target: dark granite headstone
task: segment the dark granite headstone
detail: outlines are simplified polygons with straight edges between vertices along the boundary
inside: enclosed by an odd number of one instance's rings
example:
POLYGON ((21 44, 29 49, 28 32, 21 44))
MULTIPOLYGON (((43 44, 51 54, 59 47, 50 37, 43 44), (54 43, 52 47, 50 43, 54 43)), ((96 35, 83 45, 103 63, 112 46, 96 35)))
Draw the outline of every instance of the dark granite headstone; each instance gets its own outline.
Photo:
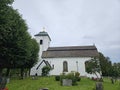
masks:
POLYGON ((96 82, 96 90, 103 90, 103 86, 102 82, 96 82))
POLYGON ((39 89, 42 90, 50 90, 47 88, 41 88, 43 89, 39 89))

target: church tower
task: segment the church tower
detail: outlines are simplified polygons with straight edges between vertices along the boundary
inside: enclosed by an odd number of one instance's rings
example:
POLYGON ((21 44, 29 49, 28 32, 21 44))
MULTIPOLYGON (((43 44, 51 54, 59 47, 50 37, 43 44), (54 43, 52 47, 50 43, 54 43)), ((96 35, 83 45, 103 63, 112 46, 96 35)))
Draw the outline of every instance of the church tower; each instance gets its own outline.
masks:
POLYGON ((39 34, 34 35, 36 40, 38 43, 40 47, 39 55, 39 59, 41 59, 42 52, 47 50, 50 44, 51 39, 47 32, 45 32, 45 28, 42 29, 44 30, 38 33, 39 34))

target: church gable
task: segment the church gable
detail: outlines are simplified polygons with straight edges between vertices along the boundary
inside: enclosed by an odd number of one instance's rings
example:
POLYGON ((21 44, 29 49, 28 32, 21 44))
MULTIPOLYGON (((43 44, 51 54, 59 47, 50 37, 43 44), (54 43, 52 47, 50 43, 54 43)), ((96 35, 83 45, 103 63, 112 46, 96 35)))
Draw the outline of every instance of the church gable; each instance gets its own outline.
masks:
POLYGON ((69 57, 94 57, 98 56, 98 52, 96 47, 94 46, 72 46, 70 47, 49 47, 48 50, 43 52, 42 54, 42 58, 54 58, 69 57))
POLYGON ((43 62, 47 67, 48 65, 51 69, 51 66, 48 61, 42 60, 42 62, 39 62, 41 63, 37 66, 36 70, 38 70, 41 65, 42 67, 43 62))

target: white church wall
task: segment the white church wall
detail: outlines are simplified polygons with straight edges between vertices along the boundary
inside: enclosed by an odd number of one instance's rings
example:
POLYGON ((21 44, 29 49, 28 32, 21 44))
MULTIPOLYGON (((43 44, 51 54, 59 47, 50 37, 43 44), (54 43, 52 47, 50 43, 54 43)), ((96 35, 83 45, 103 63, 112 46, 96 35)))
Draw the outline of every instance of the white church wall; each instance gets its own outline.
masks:
POLYGON ((41 58, 42 52, 47 50, 50 44, 50 40, 48 36, 44 36, 40 37, 39 36, 35 36, 35 38, 38 43, 40 47, 39 56, 39 61, 41 58), (40 45, 40 40, 43 40, 43 44, 40 45))
POLYGON ((97 77, 94 73, 92 74, 87 74, 87 77, 92 78, 92 77, 97 78, 101 78, 100 74, 97 72, 96 71, 97 77))
POLYGON ((38 76, 41 76, 42 74, 42 68, 47 65, 44 63, 42 63, 36 73, 37 73, 38 76))
POLYGON ((84 57, 83 58, 81 57, 76 58, 71 57, 67 58, 44 58, 44 60, 48 61, 52 67, 54 64, 54 68, 50 73, 50 75, 60 75, 63 71, 63 62, 66 61, 67 61, 68 65, 68 72, 74 71, 78 71, 81 75, 82 76, 87 76, 87 74, 85 70, 85 61, 90 60, 90 58, 84 57))
POLYGON ((39 65, 42 61, 43 60, 39 61, 38 62, 35 66, 31 68, 30 75, 33 76, 37 74, 39 76, 41 76, 42 72, 42 68, 47 65, 43 62, 40 66, 39 65), (38 65, 40 67, 37 69, 38 65))
POLYGON ((37 70, 36 69, 39 63, 36 64, 36 65, 32 67, 30 71, 30 75, 33 76, 36 74, 37 70))

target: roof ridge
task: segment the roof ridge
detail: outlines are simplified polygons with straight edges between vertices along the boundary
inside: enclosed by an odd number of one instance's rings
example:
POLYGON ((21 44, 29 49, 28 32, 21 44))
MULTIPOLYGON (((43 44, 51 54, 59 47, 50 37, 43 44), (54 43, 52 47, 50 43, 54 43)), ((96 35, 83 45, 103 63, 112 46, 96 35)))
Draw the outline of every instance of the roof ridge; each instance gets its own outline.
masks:
POLYGON ((98 49, 94 46, 67 46, 63 47, 49 47, 47 51, 64 51, 67 50, 65 51, 78 50, 96 50, 98 49))

